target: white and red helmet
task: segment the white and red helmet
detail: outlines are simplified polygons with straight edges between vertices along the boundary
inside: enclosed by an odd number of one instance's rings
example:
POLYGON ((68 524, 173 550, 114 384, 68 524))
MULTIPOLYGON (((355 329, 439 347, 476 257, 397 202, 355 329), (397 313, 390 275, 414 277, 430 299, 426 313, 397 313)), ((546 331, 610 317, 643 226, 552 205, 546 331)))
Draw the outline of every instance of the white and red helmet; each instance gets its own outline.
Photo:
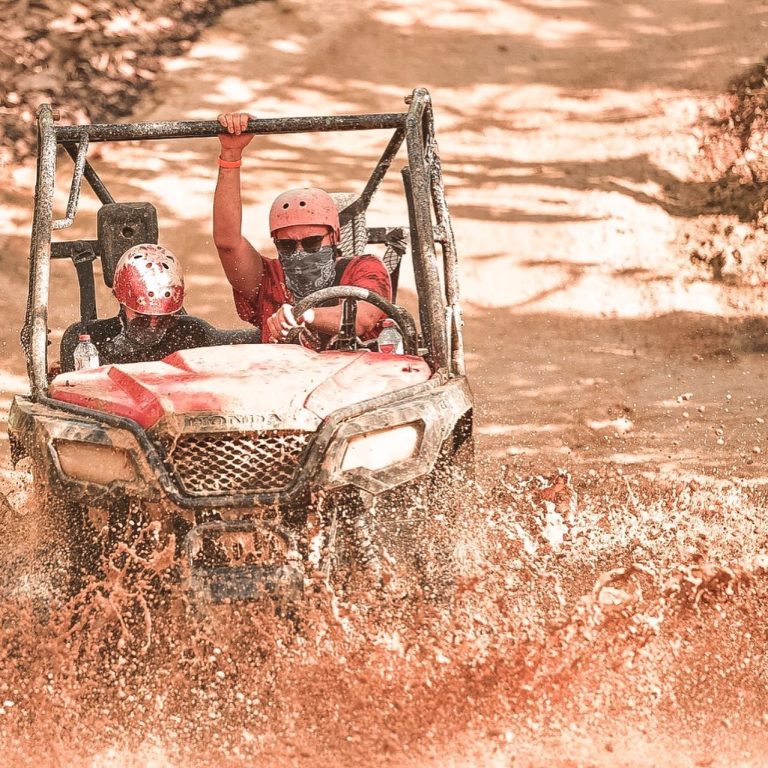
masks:
POLYGON ((114 295, 121 304, 137 313, 156 316, 174 314, 182 308, 184 296, 184 282, 180 263, 170 250, 160 245, 148 243, 133 246, 122 255, 115 269, 113 284, 114 295))
POLYGON ((280 194, 274 201, 271 207, 269 217, 269 224, 270 234, 274 236, 276 231, 285 227, 300 225, 321 225, 327 227, 334 235, 333 241, 339 243, 340 225, 338 209, 330 195, 322 189, 316 188, 301 188, 288 190, 280 194))

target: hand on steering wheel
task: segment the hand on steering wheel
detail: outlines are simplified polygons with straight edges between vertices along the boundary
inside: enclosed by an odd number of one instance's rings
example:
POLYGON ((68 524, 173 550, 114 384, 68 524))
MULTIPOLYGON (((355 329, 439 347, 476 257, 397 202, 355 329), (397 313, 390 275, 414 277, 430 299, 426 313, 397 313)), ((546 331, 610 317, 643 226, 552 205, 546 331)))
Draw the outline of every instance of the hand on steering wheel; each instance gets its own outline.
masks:
MULTIPOLYGON (((416 355, 418 351, 418 346, 416 326, 412 316, 407 310, 388 301, 375 292, 355 286, 335 286, 314 292, 297 303, 292 309, 292 314, 294 318, 305 316, 307 311, 331 301, 343 300, 356 302, 365 301, 380 309, 388 317, 394 320, 400 328, 403 336, 404 354, 416 355)), ((280 337, 280 342, 295 341, 296 337, 294 333, 288 333, 294 338, 280 337)), ((349 345, 354 345, 356 339, 344 339, 349 345)))
POLYGON ((277 311, 270 316, 267 321, 267 328, 269 332, 270 340, 274 343, 286 338, 291 332, 303 328, 305 323, 311 323, 314 318, 314 310, 310 310, 298 316, 302 322, 297 322, 296 315, 293 311, 293 307, 287 303, 280 306, 277 311))

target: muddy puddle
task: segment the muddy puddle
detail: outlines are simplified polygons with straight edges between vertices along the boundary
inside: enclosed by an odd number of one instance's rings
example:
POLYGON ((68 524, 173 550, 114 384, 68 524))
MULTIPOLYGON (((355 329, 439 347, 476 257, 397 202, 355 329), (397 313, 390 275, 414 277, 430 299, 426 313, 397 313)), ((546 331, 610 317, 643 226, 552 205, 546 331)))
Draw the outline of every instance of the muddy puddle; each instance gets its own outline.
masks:
MULTIPOLYGON (((39 569, 2 601, 0 635, 0 738, 5 766, 64 766, 355 765, 760 765, 768 747, 767 531, 760 521, 765 495, 732 483, 658 485, 617 473, 520 477, 508 468, 496 469, 463 497, 455 548, 456 590, 439 600, 393 586, 383 593, 336 594, 317 582, 297 615, 282 619, 264 607, 228 605, 202 613, 190 609, 176 583, 172 559, 152 528, 144 529, 139 544, 112 554, 104 577, 67 602, 45 596, 39 569)), ((29 566, 16 558, 14 577, 29 566)))

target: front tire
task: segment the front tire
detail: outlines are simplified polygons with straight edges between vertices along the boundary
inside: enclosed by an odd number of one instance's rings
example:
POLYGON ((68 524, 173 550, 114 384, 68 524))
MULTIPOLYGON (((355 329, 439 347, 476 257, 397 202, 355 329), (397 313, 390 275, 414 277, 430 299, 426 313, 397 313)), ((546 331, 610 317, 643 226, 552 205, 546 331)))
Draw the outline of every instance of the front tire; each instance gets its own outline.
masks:
POLYGON ((93 578, 99 578, 102 548, 98 533, 90 519, 87 506, 49 495, 44 502, 46 518, 55 518, 54 533, 57 540, 58 559, 61 564, 61 574, 59 582, 63 594, 67 597, 71 597, 79 593, 93 578))

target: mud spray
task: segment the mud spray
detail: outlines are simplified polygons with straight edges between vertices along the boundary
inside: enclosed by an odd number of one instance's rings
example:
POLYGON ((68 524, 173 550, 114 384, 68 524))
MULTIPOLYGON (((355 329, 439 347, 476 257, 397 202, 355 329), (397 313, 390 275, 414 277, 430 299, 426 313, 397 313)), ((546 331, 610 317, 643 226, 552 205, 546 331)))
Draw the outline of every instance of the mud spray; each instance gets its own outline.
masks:
MULTIPOLYGON (((456 588, 448 598, 432 600, 417 590, 340 597, 319 585, 298 615, 286 620, 259 606, 224 606, 201 615, 189 610, 177 586, 171 551, 149 526, 133 545, 108 554, 104 577, 67 602, 41 601, 40 573, 20 577, 28 562, 5 563, 17 588, 3 600, 0 633, 0 761, 4 766, 40 766, 465 765, 763 765, 768 749, 768 554, 768 533, 760 522, 765 497, 733 484, 652 486, 620 474, 520 478, 506 467, 482 485, 472 485, 458 502, 459 530, 455 538, 456 588)), ((35 506, 20 490, 13 503, 35 506)))

